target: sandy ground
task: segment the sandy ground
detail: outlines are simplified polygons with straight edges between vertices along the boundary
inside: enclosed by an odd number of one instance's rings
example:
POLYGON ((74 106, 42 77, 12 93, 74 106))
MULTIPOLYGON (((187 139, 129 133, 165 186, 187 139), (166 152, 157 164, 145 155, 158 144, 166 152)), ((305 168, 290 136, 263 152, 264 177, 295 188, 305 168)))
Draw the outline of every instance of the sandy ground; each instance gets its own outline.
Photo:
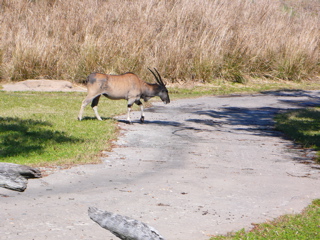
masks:
POLYGON ((320 172, 319 166, 312 162, 313 152, 297 148, 292 142, 284 138, 282 134, 274 130, 272 117, 279 111, 315 105, 320 103, 320 91, 292 91, 288 92, 275 92, 246 96, 212 97, 178 100, 166 105, 155 103, 153 107, 146 110, 146 121, 143 125, 138 122, 140 112, 133 112, 132 119, 137 120, 131 125, 124 123, 125 116, 119 116, 120 135, 112 152, 104 152, 102 164, 79 166, 57 172, 41 179, 30 180, 26 192, 19 193, 0 188, 1 213, 0 218, 1 239, 40 239, 118 239, 89 219, 87 212, 89 206, 93 206, 140 220, 156 228, 166 239, 179 240, 191 239, 196 240, 207 240, 211 235, 222 234, 243 228, 250 229, 253 223, 257 223, 272 219, 283 214, 299 212, 315 198, 319 198, 320 172))
POLYGON ((50 80, 44 79, 36 80, 30 79, 24 81, 11 83, 3 84, 2 86, 4 91, 40 91, 44 92, 49 91, 65 91, 63 92, 70 91, 86 91, 86 87, 80 86, 75 85, 68 81, 60 80, 50 80))

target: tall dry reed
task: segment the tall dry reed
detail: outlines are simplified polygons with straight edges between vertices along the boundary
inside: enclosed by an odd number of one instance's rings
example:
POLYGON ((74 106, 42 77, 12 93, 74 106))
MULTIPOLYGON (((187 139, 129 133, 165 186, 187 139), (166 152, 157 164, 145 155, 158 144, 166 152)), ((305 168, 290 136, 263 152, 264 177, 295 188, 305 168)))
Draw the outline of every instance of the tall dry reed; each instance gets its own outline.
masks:
POLYGON ((185 80, 195 80, 210 81, 215 78, 224 78, 239 82, 244 82, 247 76, 276 78, 297 80, 309 78, 319 75, 320 69, 320 4, 318 0, 161 0, 45 0, 0 0, 0 78, 16 80, 40 77, 81 81, 91 72, 121 73, 129 71, 134 71, 144 78, 151 75, 146 71, 146 67, 157 67, 168 81, 185 80))

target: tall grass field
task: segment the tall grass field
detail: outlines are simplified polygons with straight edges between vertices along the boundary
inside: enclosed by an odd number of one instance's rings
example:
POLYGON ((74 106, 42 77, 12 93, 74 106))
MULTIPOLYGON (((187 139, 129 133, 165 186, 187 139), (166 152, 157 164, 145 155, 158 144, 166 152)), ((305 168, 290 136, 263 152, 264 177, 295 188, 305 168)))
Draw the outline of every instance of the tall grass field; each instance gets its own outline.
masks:
POLYGON ((160 1, 148 0, 0 0, 0 26, 1 30, 0 45, 0 79, 16 81, 35 78, 64 79, 80 82, 91 72, 120 73, 132 71, 144 78, 148 75, 147 67, 157 67, 167 81, 172 82, 202 81, 209 82, 217 78, 223 78, 233 82, 245 82, 249 78, 261 77, 275 79, 297 80, 312 79, 319 76, 320 68, 320 4, 319 0, 167 0, 160 1))

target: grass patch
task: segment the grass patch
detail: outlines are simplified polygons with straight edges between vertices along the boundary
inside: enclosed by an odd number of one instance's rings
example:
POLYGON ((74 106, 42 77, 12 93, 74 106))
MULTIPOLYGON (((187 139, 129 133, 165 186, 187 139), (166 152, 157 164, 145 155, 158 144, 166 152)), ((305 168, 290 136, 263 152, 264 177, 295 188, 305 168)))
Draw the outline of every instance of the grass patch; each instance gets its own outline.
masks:
POLYGON ((178 98, 182 98, 195 97, 207 95, 217 95, 240 94, 252 94, 267 91, 278 90, 282 89, 289 90, 313 90, 320 89, 320 81, 305 81, 299 82, 289 81, 261 79, 253 78, 249 78, 245 84, 241 83, 231 82, 227 80, 222 79, 211 81, 211 83, 199 83, 195 82, 191 83, 187 82, 183 82, 178 84, 170 84, 170 97, 173 99, 178 98))
POLYGON ((320 164, 320 153, 319 155, 320 147, 320 107, 316 108, 310 108, 292 111, 278 115, 276 118, 276 128, 286 134, 296 142, 297 142, 306 148, 315 148, 318 152, 318 161, 320 164))
POLYGON ((85 96, 85 93, 50 93, 28 92, 11 92, 13 93, 0 92, 0 161, 32 165, 65 164, 71 164, 90 163, 99 161, 99 151, 110 148, 110 141, 116 137, 116 122, 112 117, 127 110, 125 101, 113 101, 111 105, 111 100, 102 97, 100 111, 102 116, 107 117, 102 122, 96 120, 90 106, 86 108, 84 120, 80 121, 76 120, 81 103, 85 96))
POLYGON ((245 239, 247 240, 270 239, 296 239, 294 240, 301 239, 320 239, 320 198, 312 202, 301 214, 293 215, 285 215, 278 218, 271 222, 256 225, 254 229, 248 232, 241 230, 233 234, 229 234, 228 236, 218 236, 210 238, 210 240, 241 240, 245 239))

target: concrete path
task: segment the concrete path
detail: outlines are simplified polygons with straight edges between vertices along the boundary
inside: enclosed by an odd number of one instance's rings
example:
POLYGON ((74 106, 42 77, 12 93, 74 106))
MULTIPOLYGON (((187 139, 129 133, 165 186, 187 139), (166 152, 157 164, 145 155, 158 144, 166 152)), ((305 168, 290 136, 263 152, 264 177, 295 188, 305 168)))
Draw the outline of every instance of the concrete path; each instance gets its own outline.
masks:
MULTIPOLYGON (((138 124, 139 112, 134 112, 131 117, 137 121, 131 126, 119 121, 121 133, 112 152, 104 152, 103 164, 79 166, 66 170, 62 170, 38 180, 30 180, 27 190, 22 194, 0 188, 0 200, 1 206, 0 219, 1 239, 27 240, 62 239, 74 240, 85 239, 118 239, 89 219, 87 212, 89 206, 93 206, 140 220, 156 228, 166 239, 177 240, 208 240, 210 236, 252 227, 252 223, 258 223, 272 219, 282 214, 299 212, 315 198, 320 198, 320 166, 309 162, 313 153, 296 148, 291 141, 287 140, 278 132, 274 131, 272 118, 277 112, 288 109, 320 105, 320 91, 289 91, 287 92, 270 92, 252 96, 207 97, 174 101, 168 105, 157 103, 146 111, 146 123, 138 124)), ((125 119, 125 115, 118 118, 125 119)))

